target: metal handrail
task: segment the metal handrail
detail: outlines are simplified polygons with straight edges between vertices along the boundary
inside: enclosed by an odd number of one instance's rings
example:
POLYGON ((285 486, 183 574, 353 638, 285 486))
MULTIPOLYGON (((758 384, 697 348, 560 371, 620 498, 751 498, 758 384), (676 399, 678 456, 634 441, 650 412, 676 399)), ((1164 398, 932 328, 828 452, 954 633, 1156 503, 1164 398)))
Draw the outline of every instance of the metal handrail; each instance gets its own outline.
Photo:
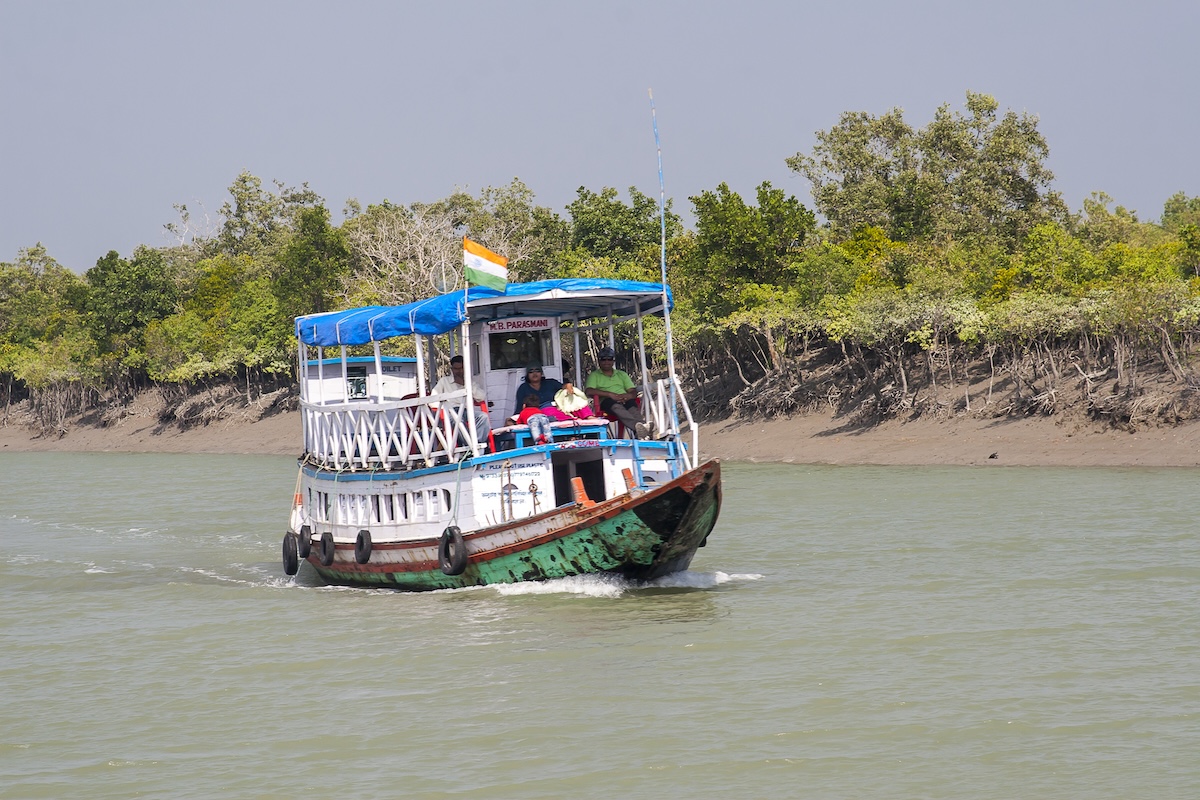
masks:
POLYGON ((680 455, 685 469, 691 469, 698 456, 698 427, 695 422, 683 392, 677 385, 671 393, 669 379, 658 379, 653 385, 648 397, 644 398, 644 409, 648 423, 659 432, 679 438, 681 432, 680 411, 691 435, 690 447, 679 447, 680 455), (669 408, 672 394, 676 403, 676 409, 669 408))

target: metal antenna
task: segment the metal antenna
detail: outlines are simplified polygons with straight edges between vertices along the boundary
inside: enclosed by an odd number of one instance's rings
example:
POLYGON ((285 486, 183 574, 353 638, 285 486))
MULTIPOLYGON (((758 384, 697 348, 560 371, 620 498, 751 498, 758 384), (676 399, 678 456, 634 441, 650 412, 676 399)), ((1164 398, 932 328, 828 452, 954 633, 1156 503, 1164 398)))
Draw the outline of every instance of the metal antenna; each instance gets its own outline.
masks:
POLYGON ((676 379, 669 302, 667 286, 666 255, 665 185, 663 175, 661 146, 652 89, 648 89, 654 135, 657 153, 659 182, 660 186, 660 267, 662 291, 663 310, 670 390, 670 414, 674 419, 676 411, 676 379))

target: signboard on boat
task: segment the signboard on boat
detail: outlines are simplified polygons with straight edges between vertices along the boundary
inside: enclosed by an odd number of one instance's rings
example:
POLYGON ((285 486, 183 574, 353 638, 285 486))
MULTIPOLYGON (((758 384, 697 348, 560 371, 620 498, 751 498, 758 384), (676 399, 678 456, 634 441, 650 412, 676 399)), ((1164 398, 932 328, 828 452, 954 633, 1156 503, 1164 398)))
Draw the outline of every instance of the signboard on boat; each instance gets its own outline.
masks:
POLYGON ((548 330, 555 327, 555 317, 517 317, 499 320, 487 321, 484 326, 487 333, 503 333, 517 331, 548 330))

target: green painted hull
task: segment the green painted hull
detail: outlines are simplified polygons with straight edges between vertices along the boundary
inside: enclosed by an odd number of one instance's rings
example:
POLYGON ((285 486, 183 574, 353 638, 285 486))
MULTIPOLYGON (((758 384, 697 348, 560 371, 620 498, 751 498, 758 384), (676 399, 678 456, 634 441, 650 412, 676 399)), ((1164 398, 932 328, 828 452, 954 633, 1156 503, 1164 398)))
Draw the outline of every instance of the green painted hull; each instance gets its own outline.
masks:
MULTIPOLYGON (((636 580, 648 580, 686 569, 716 523, 721 504, 720 463, 714 460, 651 492, 623 496, 586 508, 577 505, 558 509, 533 521, 524 521, 465 534, 469 550, 472 542, 482 543, 501 533, 517 534, 517 543, 470 555, 465 571, 455 576, 443 574, 436 560, 416 563, 355 563, 352 548, 324 567, 314 553, 308 560, 325 581, 338 584, 372 586, 419 591, 559 578, 594 573, 610 573, 636 580), (521 539, 523 527, 530 530, 528 539, 521 539)), ((380 552, 414 546, 380 544, 375 547, 380 552)), ((424 548, 437 545, 433 541, 423 544, 424 548)))

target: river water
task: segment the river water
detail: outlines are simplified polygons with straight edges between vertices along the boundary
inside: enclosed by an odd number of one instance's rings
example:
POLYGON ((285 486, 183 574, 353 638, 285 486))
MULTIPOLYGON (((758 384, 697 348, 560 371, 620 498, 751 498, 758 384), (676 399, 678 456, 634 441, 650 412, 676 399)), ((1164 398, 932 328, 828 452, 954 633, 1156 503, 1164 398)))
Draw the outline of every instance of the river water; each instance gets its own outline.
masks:
POLYGON ((96 454, 4 454, 0 467, 0 798, 666 798, 1200 798, 1200 539, 1196 532, 1198 471, 1140 469, 813 467, 726 464, 726 504, 717 528, 689 572, 646 588, 593 578, 417 595, 322 587, 305 567, 295 581, 283 575, 278 552, 295 477, 294 460, 277 457, 96 454))

